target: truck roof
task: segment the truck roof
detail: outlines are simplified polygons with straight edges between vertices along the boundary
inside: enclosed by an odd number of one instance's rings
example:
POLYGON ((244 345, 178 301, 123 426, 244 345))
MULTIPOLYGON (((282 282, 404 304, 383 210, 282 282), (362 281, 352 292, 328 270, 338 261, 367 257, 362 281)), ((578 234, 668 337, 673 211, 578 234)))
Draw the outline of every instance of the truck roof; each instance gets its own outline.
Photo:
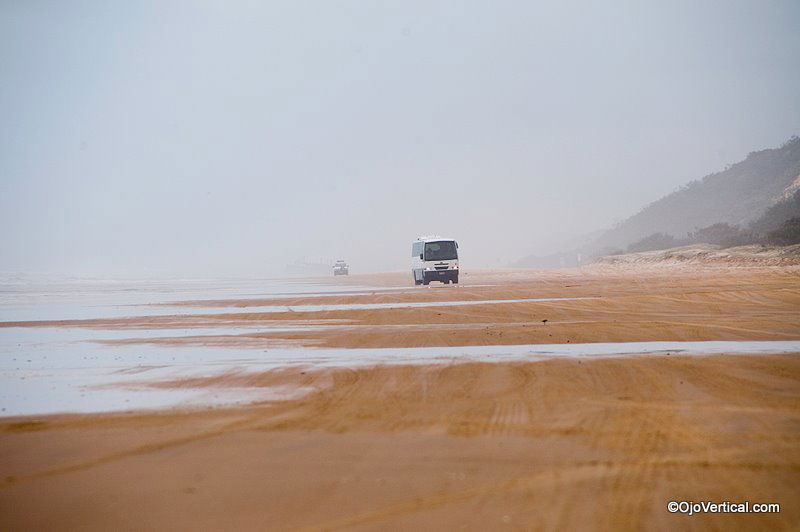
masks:
POLYGON ((421 242, 442 241, 455 241, 454 238, 438 236, 439 235, 429 235, 425 236, 418 236, 415 242, 423 241, 421 242))

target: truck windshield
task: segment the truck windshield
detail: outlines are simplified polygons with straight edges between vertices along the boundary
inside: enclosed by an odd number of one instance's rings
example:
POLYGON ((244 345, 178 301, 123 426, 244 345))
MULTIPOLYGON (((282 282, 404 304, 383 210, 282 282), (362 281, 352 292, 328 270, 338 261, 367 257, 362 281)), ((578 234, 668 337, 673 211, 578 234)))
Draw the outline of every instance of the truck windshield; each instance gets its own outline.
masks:
POLYGON ((457 253, 455 241, 440 241, 438 242, 429 242, 425 243, 424 254, 424 260, 428 261, 447 260, 457 259, 457 253))

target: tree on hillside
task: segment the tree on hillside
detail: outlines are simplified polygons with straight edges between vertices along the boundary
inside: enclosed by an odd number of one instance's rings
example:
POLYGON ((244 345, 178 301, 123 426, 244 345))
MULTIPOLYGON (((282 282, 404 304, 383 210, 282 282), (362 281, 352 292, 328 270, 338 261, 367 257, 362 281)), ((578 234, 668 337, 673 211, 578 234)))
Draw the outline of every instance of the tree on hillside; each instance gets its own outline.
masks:
POLYGON ((783 223, 792 218, 800 217, 800 191, 796 191, 793 195, 786 199, 775 204, 771 207, 760 217, 751 224, 750 229, 755 232, 761 234, 765 234, 780 227, 783 223))
POLYGON ((786 221, 777 229, 770 232, 767 236, 767 240, 770 244, 777 245, 785 245, 800 244, 800 217, 795 217, 786 221))
POLYGON ((698 229, 687 235, 689 241, 693 243, 704 243, 718 245, 725 247, 730 247, 750 244, 755 242, 758 238, 752 232, 740 230, 738 226, 733 226, 726 223, 717 223, 706 227, 698 229))
POLYGON ((654 233, 632 244, 627 247, 627 252, 632 253, 665 249, 677 246, 681 244, 674 236, 664 233, 654 233))

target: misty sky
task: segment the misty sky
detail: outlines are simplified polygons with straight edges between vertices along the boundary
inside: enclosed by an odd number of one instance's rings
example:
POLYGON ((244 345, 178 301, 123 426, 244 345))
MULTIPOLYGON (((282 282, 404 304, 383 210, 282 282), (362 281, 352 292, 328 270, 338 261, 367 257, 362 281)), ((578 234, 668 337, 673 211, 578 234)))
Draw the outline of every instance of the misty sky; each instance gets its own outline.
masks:
POLYGON ((529 254, 555 252, 559 241, 609 226, 684 183, 744 158, 749 151, 777 146, 800 131, 800 5, 797 1, 531 2, 299 2, 92 2, 5 0, 0 3, 0 270, 88 275, 273 275, 298 258, 346 258, 354 271, 409 269, 411 240, 418 234, 438 233, 458 237, 464 266, 500 266, 529 254))

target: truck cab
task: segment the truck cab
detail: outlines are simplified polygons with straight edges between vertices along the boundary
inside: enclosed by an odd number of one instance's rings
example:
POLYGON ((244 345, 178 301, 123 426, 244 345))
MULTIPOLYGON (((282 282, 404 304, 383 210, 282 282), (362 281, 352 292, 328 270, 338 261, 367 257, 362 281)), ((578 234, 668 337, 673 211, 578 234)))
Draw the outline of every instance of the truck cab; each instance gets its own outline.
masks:
POLYGON ((412 243, 412 274, 415 285, 427 285, 432 281, 439 281, 445 284, 458 283, 459 266, 458 257, 458 244, 454 239, 435 236, 420 237, 412 243))

